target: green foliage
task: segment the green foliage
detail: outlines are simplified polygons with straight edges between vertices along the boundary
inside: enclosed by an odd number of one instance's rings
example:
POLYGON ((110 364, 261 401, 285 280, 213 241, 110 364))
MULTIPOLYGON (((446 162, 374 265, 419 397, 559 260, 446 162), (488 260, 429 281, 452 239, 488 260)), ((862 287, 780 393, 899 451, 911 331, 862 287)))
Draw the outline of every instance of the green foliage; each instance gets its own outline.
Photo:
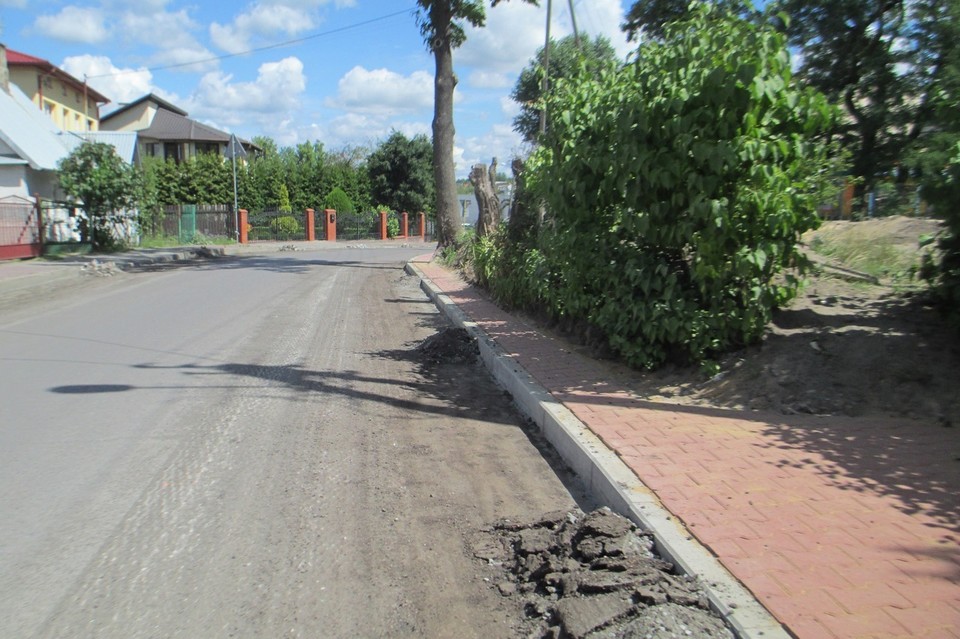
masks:
POLYGON ((937 242, 941 257, 939 263, 928 263, 923 274, 933 284, 935 293, 954 327, 960 331, 960 141, 955 146, 955 155, 936 178, 930 178, 924 190, 925 196, 934 207, 937 213, 944 217, 946 228, 937 242))
POLYGON ((354 213, 355 209, 351 200, 344 190, 339 187, 335 187, 326 197, 324 201, 325 208, 335 210, 339 213, 348 214, 354 213))
POLYGON ((141 195, 140 176, 117 155, 113 147, 104 143, 84 142, 58 164, 61 187, 67 195, 77 199, 87 215, 86 224, 81 224, 82 241, 91 241, 95 249, 109 249, 114 243, 111 226, 120 220, 120 212, 136 207, 141 195))
POLYGON ((282 239, 300 239, 304 232, 302 226, 297 218, 289 215, 284 215, 275 218, 272 222, 274 229, 275 235, 282 239))
POLYGON ((400 224, 398 219, 394 216, 387 217, 387 234, 388 238, 396 238, 400 233, 400 224))
POLYGON ((414 213, 431 210, 435 196, 432 149, 429 139, 423 135, 416 135, 411 140, 400 132, 395 131, 368 157, 366 166, 370 184, 370 193, 377 201, 385 203, 394 210, 414 213))
MULTIPOLYGON (((586 65, 595 72, 599 72, 601 68, 615 64, 617 56, 609 40, 599 36, 578 46, 575 36, 568 36, 560 40, 551 42, 549 61, 548 86, 553 87, 558 79, 575 75, 582 65, 586 65)), ((513 121, 513 128, 528 142, 534 142, 539 134, 542 105, 542 91, 544 50, 542 46, 528 65, 521 72, 510 97, 520 105, 520 111, 513 121)))
POLYGON ((654 367, 668 361, 700 363, 717 353, 758 340, 774 309, 797 294, 796 277, 777 278, 784 269, 805 263, 796 246, 801 233, 818 225, 816 207, 824 181, 832 171, 827 145, 816 141, 832 124, 834 113, 820 93, 799 89, 793 81, 784 38, 771 29, 718 13, 714 7, 696 6, 690 21, 667 26, 662 41, 649 41, 639 48, 634 62, 618 71, 588 72, 559 83, 546 102, 554 123, 530 163, 530 187, 541 196, 552 216, 540 237, 540 254, 530 264, 513 262, 511 268, 525 268, 537 284, 515 285, 526 295, 541 295, 552 314, 601 330, 612 348, 633 366, 654 367))
MULTIPOLYGON (((667 24, 689 18, 691 4, 689 0, 636 0, 627 12, 625 22, 620 26, 627 35, 629 41, 638 40, 641 34, 649 38, 662 39, 665 34, 665 28, 667 24)), ((752 13, 752 7, 742 0, 713 0, 713 4, 724 10, 734 11, 744 17, 752 13)))
POLYGON ((277 185, 278 203, 278 210, 283 213, 291 213, 292 211, 289 194, 286 184, 281 182, 277 185))

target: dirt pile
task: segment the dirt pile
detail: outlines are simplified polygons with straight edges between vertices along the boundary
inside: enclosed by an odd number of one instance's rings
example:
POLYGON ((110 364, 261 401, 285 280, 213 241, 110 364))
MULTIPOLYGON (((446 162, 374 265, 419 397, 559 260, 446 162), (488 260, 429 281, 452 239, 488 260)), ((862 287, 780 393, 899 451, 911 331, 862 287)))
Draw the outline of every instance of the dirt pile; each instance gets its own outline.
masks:
POLYGON ((918 239, 935 233, 940 225, 937 221, 898 217, 852 222, 831 222, 806 237, 811 255, 841 266, 870 272, 877 283, 845 276, 835 270, 820 268, 810 275, 801 295, 785 308, 776 312, 761 343, 721 357, 720 374, 708 379, 696 369, 669 367, 649 373, 630 371, 612 362, 609 369, 638 397, 663 403, 823 416, 884 416, 909 418, 942 427, 960 425, 960 399, 955 375, 960 365, 960 337, 945 322, 919 280, 904 278, 921 260, 926 250, 918 239))
POLYGON ((417 346, 417 351, 421 354, 423 362, 429 364, 456 364, 471 363, 477 360, 480 352, 475 339, 471 337, 465 329, 447 327, 440 330, 435 334, 426 339, 417 346))
POLYGON ((604 507, 586 515, 579 509, 549 513, 530 523, 500 521, 484 532, 475 544, 474 555, 492 568, 493 576, 488 578, 505 598, 520 598, 525 616, 523 624, 529 636, 582 639, 616 639, 639 638, 660 639, 734 637, 720 618, 709 610, 706 597, 695 578, 676 575, 673 565, 655 556, 652 536, 640 531, 628 520, 604 507))

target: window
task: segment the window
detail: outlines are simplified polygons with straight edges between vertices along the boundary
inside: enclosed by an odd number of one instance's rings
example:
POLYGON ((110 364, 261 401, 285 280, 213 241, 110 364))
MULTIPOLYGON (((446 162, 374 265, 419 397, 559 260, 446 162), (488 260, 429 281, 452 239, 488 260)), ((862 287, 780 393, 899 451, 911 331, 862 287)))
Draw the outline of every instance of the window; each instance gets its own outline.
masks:
POLYGON ((164 143, 164 159, 171 159, 178 163, 182 162, 181 146, 177 143, 164 143))
POLYGON ((206 142, 199 142, 195 144, 197 154, 205 154, 207 153, 218 154, 220 149, 220 144, 213 142, 214 143, 206 142))

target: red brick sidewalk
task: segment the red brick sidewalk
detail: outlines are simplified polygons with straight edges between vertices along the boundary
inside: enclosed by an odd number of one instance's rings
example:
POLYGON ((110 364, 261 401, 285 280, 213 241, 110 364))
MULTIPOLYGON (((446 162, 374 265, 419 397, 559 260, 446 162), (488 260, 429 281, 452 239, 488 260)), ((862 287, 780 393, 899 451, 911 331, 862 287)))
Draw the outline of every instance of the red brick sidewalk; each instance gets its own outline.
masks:
POLYGON ((644 401, 616 382, 602 364, 580 356, 491 304, 457 275, 434 264, 418 263, 418 267, 491 337, 620 456, 661 501, 791 632, 801 639, 924 637, 960 638, 960 430, 909 420, 799 417, 682 406, 644 401))

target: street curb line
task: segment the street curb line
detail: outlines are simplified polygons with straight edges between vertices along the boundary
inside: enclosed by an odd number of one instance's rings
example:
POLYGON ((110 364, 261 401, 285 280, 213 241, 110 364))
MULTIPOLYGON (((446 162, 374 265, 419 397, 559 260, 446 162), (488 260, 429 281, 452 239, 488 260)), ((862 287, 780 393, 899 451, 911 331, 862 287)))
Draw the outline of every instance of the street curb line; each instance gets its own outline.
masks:
POLYGON ((422 289, 439 309, 456 325, 466 330, 477 342, 483 362, 497 382, 510 393, 519 409, 536 424, 561 457, 585 484, 588 491, 601 502, 653 534, 657 550, 663 558, 678 566, 683 573, 699 577, 714 611, 722 616, 740 639, 790 639, 791 635, 721 563, 709 550, 693 537, 625 463, 567 408, 534 379, 529 373, 474 322, 411 261, 405 268, 406 273, 420 277, 422 289))

